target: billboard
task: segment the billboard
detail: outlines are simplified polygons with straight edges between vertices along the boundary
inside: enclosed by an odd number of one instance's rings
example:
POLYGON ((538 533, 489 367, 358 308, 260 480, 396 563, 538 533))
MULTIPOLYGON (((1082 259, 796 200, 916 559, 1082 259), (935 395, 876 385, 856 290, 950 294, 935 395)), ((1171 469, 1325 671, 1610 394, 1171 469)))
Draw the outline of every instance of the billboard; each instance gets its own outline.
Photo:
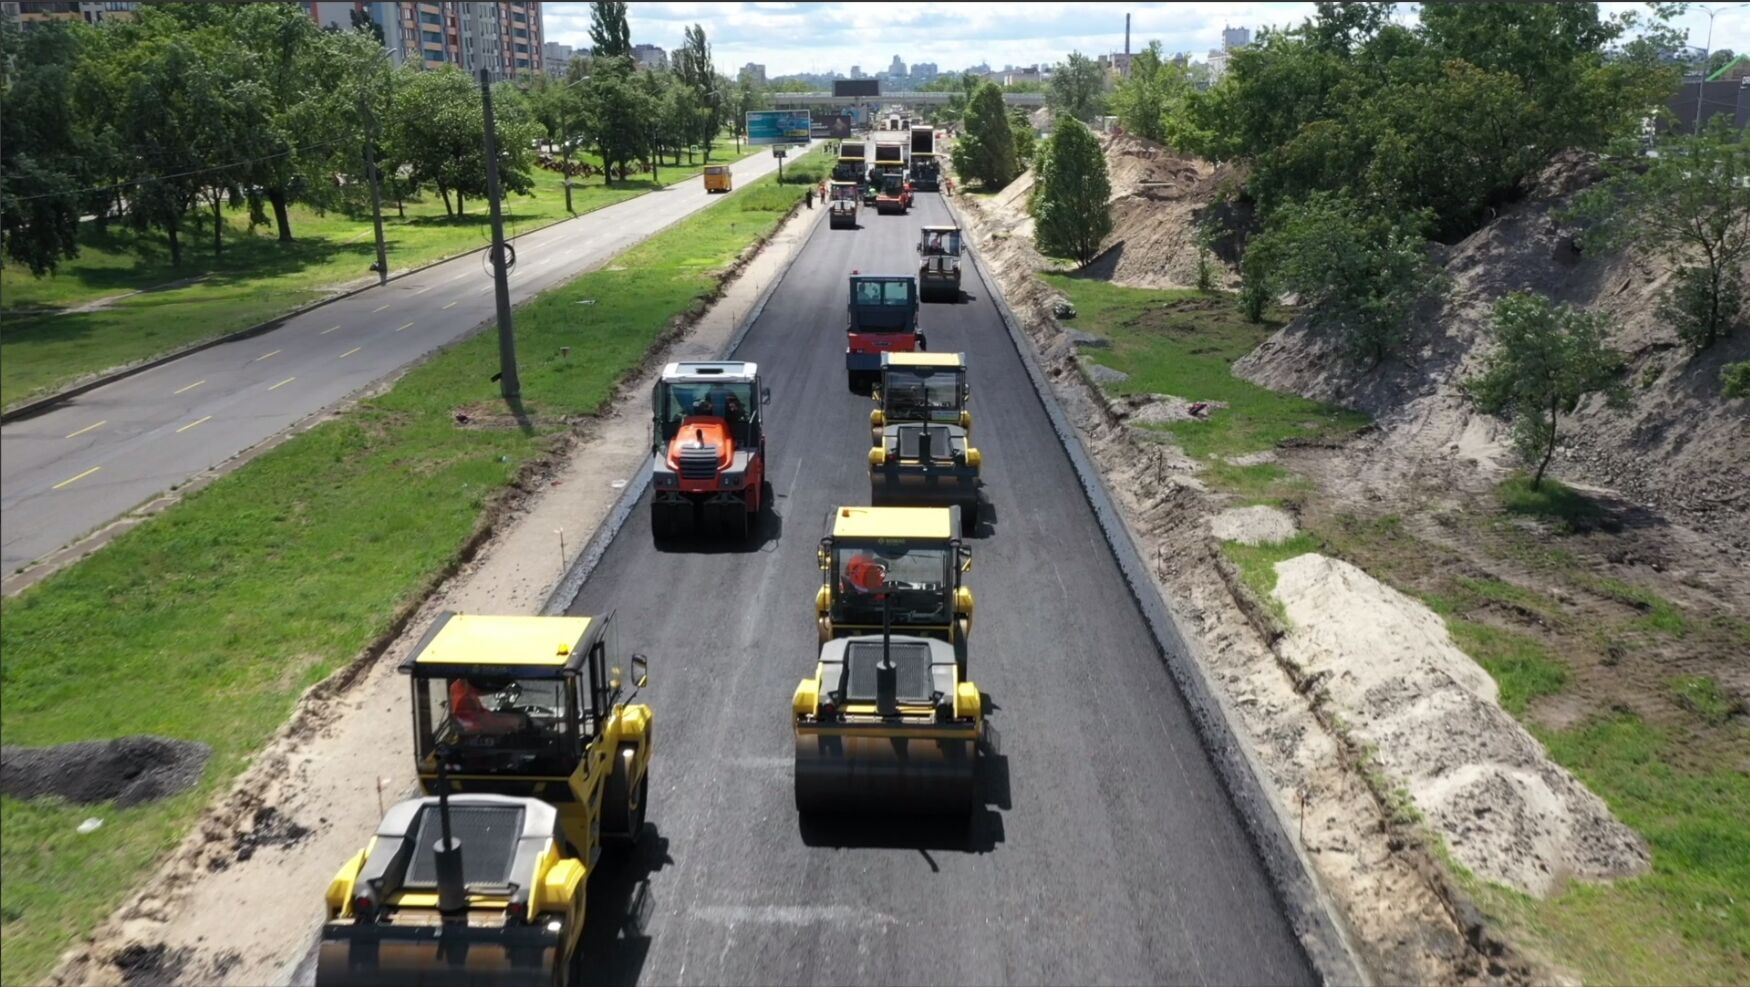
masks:
POLYGON ((746 115, 747 143, 754 145, 800 144, 809 142, 811 134, 811 115, 805 110, 771 110, 767 111, 749 111, 746 115))
POLYGON ((879 97, 879 81, 874 79, 862 79, 860 80, 833 80, 833 96, 838 97, 879 97))
POLYGON ((848 115, 834 115, 820 118, 827 128, 827 135, 835 139, 841 139, 850 137, 852 132, 852 118, 848 115))

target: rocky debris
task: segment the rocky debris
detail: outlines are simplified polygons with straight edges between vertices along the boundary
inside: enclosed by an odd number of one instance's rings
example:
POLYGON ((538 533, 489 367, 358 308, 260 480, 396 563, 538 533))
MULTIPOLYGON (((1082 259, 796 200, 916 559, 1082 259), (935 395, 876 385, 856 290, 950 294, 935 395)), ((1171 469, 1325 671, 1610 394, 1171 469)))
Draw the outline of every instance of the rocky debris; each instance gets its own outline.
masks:
POLYGON ((1105 338, 1077 330, 1065 330, 1062 335, 1072 346, 1080 348, 1104 349, 1110 347, 1110 341, 1105 338))
POLYGON ((1223 541, 1234 541, 1247 545, 1271 544, 1285 541, 1298 534, 1298 528, 1292 517, 1277 508, 1261 505, 1226 509, 1210 520, 1211 535, 1223 541))
POLYGON ((1496 681, 1452 642, 1442 619, 1428 608, 1343 561, 1310 553, 1276 564, 1276 595, 1285 607, 1291 629, 1280 643, 1281 655, 1318 683, 1359 745, 1371 751, 1378 767, 1407 794, 1448 846, 1455 859, 1478 876, 1542 898, 1570 879, 1610 879, 1645 873, 1650 855, 1640 836, 1616 819, 1598 796, 1548 756, 1542 745, 1499 705, 1496 681))
POLYGON ((1084 361, 1085 372, 1090 379, 1097 384, 1102 385, 1121 383, 1129 379, 1129 374, 1091 361, 1084 361))
POLYGON ((1073 319, 1077 314, 1074 306, 1065 296, 1056 296, 1050 303, 1053 316, 1059 319, 1073 319))
POLYGON ((14 746, 0 747, 0 792, 19 799, 54 796, 85 805, 113 801, 119 808, 158 800, 187 790, 198 782, 212 751, 207 744, 141 735, 106 741, 84 741, 37 748, 14 746))

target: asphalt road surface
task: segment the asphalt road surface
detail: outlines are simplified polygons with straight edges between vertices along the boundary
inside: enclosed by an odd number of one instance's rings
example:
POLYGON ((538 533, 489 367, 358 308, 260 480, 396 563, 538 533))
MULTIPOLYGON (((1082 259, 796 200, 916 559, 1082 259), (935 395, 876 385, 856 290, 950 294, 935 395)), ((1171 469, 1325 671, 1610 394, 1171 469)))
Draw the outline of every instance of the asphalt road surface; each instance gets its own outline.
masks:
MULTIPOLYGON (((0 572, 9 573, 77 538, 199 472, 225 460, 472 329, 495 313, 489 268, 482 253, 465 256, 291 318, 271 331, 204 350, 79 396, 53 410, 0 428, 0 572)), ((590 213, 518 239, 510 286, 513 304, 594 266, 715 200, 697 178, 590 213)), ((776 169, 777 159, 759 154, 733 166, 738 186, 776 169)))
POLYGON ((924 195, 907 218, 863 213, 858 231, 817 228, 736 356, 758 361, 773 397, 766 413, 776 506, 755 546, 655 548, 641 503, 570 608, 578 614, 616 609, 621 647, 650 655, 656 742, 648 826, 640 850, 605 860, 591 879, 583 965, 591 982, 668 984, 1299 983, 1315 979, 1158 655, 993 306, 974 275, 961 305, 925 304, 920 317, 931 349, 969 354, 975 441, 994 514, 973 541, 976 606, 969 675, 991 699, 1000 751, 985 760, 981 808, 971 825, 871 818, 802 827, 792 804, 790 694, 815 663, 815 548, 834 506, 867 503, 868 398, 847 391, 843 359, 847 274, 913 272, 919 225, 952 221, 937 195, 924 195))

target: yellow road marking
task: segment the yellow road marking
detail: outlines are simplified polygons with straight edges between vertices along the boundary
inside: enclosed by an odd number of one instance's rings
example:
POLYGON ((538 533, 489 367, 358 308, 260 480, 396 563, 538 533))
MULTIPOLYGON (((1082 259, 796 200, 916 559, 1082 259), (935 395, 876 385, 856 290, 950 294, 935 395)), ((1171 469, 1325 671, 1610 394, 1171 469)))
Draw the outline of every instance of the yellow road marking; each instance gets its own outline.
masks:
POLYGON ((395 331, 398 332, 402 331, 413 326, 414 322, 411 321, 397 328, 395 331))
POLYGON ((282 350, 277 349, 256 358, 253 362, 259 362, 269 358, 282 352, 282 350))
POLYGON ((52 489, 57 490, 61 489, 75 482, 100 470, 102 467, 93 467, 75 476, 54 485, 52 489))
POLYGON ((179 389, 174 392, 174 394, 179 395, 187 391, 202 385, 206 382, 205 379, 202 379, 179 389))
POLYGON ((416 290, 413 294, 421 294, 427 291, 431 290, 431 288, 436 287, 436 283, 430 284, 416 290))
POLYGON ((385 304, 373 310, 373 314, 379 313, 384 311, 390 307, 389 304, 385 304))
POLYGON ((98 422, 87 426, 67 435, 65 438, 70 439, 86 433, 108 423, 106 419, 98 422))
POLYGON ((179 434, 195 427, 211 419, 211 414, 181 427, 176 430, 179 434))
POLYGON ((343 359, 358 352, 363 348, 361 347, 356 347, 340 355, 339 358, 343 359))
POLYGON ((322 331, 318 334, 328 334, 343 328, 338 324, 322 331))
POLYGON ((274 390, 297 379, 294 375, 293 377, 289 377, 269 387, 268 390, 274 390))
POLYGON ((453 301, 443 306, 443 310, 447 310, 454 307, 459 304, 459 300, 453 301))

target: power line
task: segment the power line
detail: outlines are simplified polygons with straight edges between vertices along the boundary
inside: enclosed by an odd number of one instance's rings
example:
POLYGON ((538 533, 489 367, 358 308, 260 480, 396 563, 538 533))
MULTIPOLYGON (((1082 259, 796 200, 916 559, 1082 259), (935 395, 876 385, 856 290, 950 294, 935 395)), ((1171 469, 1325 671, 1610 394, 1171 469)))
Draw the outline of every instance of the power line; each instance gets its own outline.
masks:
POLYGON ((10 199, 14 203, 30 202, 39 199, 121 189, 146 183, 227 170, 243 166, 286 157, 302 152, 349 142, 352 138, 340 138, 334 140, 301 147, 294 147, 282 152, 239 160, 227 164, 212 166, 166 175, 148 176, 100 186, 95 186, 64 192, 45 193, 10 199))

